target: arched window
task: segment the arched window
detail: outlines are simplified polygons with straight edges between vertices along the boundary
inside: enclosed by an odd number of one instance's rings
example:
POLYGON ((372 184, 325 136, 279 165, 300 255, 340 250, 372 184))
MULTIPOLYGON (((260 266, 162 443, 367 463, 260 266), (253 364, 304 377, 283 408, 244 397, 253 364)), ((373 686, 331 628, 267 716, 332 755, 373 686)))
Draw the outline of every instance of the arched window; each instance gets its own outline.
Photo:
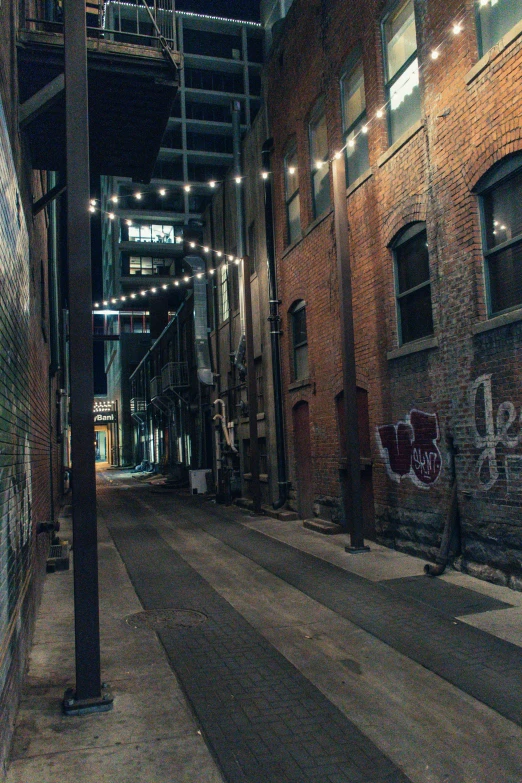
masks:
POLYGON ((495 315, 522 306, 522 152, 503 160, 482 178, 476 190, 479 195, 481 204, 483 249, 484 253, 488 308, 489 315, 495 315))
POLYGON ((433 325, 429 257, 425 222, 418 222, 411 225, 401 232, 391 245, 394 258, 395 284, 399 345, 404 344, 433 335, 433 325))
POLYGON ((290 311, 292 342, 293 370, 293 380, 299 380, 307 378, 309 374, 308 361, 308 346, 307 335, 306 312, 306 304, 302 299, 294 304, 290 311))

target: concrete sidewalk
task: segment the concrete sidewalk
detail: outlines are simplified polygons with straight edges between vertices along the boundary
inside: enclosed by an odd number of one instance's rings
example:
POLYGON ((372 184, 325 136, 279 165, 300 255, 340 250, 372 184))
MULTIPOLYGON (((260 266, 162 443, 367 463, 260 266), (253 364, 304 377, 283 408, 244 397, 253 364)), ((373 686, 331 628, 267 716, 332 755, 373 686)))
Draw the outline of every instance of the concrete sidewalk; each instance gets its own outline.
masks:
MULTIPOLYGON (((62 718, 60 704, 66 686, 74 684, 72 571, 48 575, 13 748, 7 783, 49 783, 59 778, 64 783, 214 783, 235 780, 233 768, 215 751, 227 748, 223 734, 213 738, 223 716, 213 700, 224 695, 204 695, 199 707, 192 690, 199 682, 206 657, 196 665, 188 651, 196 636, 189 632, 185 649, 178 636, 161 639, 179 646, 169 662, 155 632, 125 620, 160 601, 162 610, 179 593, 181 567, 188 590, 182 605, 197 609, 194 602, 201 593, 202 607, 215 604, 219 616, 251 646, 266 646, 263 666, 280 655, 367 738, 361 752, 372 758, 385 754, 398 771, 386 773, 386 780, 402 780, 404 776, 413 783, 519 783, 522 780, 522 729, 310 595, 309 555, 346 572, 348 588, 359 577, 377 588, 384 583, 397 592, 397 601, 409 601, 425 562, 372 544, 372 552, 356 556, 346 555, 342 536, 331 537, 305 530, 301 523, 254 517, 235 507, 219 507, 181 494, 152 495, 145 483, 114 471, 100 477, 100 589, 101 589, 102 675, 115 693, 115 711, 81 718, 62 718), (144 543, 176 569, 140 602, 126 569, 139 590, 149 591, 162 568, 141 553, 144 543), (295 551, 304 572, 278 575, 273 553, 295 551), (126 546, 126 567, 107 532, 105 521, 126 546), (172 669, 182 676, 182 689, 172 669), (172 594, 173 579, 179 588, 172 594)), ((460 622, 522 647, 522 595, 450 570, 438 584, 468 588, 455 605, 455 591, 448 591, 452 611, 461 607, 460 622)), ((237 780, 266 782, 257 765, 267 757, 253 758, 237 780)), ((282 719, 264 714, 263 706, 256 720, 279 726, 282 719)), ((363 780, 347 766, 339 781, 363 780)), ((329 781, 329 776, 313 777, 311 770, 294 779, 329 781)), ((428 618, 434 607, 424 604, 428 618)), ((365 778, 380 783, 381 777, 365 778)))

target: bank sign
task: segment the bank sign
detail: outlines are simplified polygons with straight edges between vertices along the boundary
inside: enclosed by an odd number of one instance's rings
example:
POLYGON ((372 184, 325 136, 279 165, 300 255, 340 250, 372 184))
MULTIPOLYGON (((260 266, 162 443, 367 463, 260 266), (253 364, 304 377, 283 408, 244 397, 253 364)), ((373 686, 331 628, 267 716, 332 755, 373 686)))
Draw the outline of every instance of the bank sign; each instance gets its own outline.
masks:
POLYGON ((117 423, 117 416, 116 412, 112 411, 106 412, 96 412, 94 415, 94 424, 102 424, 117 423))

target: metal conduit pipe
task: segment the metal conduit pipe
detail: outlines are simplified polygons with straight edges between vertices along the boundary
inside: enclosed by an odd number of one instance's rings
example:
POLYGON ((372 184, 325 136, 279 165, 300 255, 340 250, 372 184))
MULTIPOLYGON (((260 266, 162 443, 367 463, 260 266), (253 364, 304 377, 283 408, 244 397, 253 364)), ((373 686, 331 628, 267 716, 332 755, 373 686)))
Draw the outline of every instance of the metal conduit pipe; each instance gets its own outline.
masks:
MULTIPOLYGON (((288 482, 286 468, 286 456, 283 409, 281 367, 280 352, 280 326, 279 303, 277 292, 275 261, 275 248, 273 218, 273 205, 272 178, 268 177, 264 182, 264 196, 266 243, 268 274, 269 302, 269 315, 274 401, 275 428, 277 451, 277 469, 279 497, 273 504, 274 511, 282 508, 287 500, 288 482)), ((262 166, 264 171, 271 172, 271 155, 273 151, 273 139, 268 139, 262 146, 262 166)))

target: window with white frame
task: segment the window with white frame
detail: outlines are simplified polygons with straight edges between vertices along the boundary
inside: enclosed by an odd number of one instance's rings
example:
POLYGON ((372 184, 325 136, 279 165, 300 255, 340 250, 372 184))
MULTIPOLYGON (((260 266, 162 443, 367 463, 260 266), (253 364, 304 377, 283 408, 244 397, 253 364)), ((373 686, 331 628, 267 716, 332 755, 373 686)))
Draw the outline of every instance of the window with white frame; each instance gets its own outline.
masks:
POLYGON ((430 273, 429 256, 425 223, 419 222, 408 226, 392 244, 394 262, 398 333, 400 345, 433 335, 433 324, 430 273))
POLYGON ((388 118, 389 140, 392 144, 421 117, 421 105, 419 81, 419 64, 417 54, 417 43, 414 0, 405 0, 384 20, 383 27, 385 66, 386 96, 388 105, 388 118))
POLYGON ((367 171, 369 167, 367 127, 366 122, 366 103, 363 64, 360 59, 350 66, 341 79, 341 93, 344 142, 346 150, 346 175, 347 185, 352 184, 356 179, 367 171))
POLYGON ((481 201, 483 247, 484 251, 488 307, 489 314, 494 315, 522 306, 522 153, 504 160, 482 179, 478 190, 481 201))
POLYGON ((309 125, 310 149, 312 184, 313 212, 315 218, 324 213, 330 207, 330 184, 328 158, 328 148, 326 118, 323 108, 317 108, 309 125))
POLYGON ((306 318, 306 304, 302 299, 292 307, 290 312, 292 331, 293 371, 293 380, 299 380, 307 378, 309 374, 308 357, 307 323, 306 318))
POLYGON ((301 235, 300 204, 298 170, 297 150, 294 146, 287 154, 284 161, 285 179, 285 194, 287 222, 288 245, 297 240, 301 235))
POLYGON ((229 317, 230 314, 228 288, 228 264, 224 263, 220 268, 220 284, 219 288, 220 316, 221 322, 226 321, 229 317))
POLYGON ((476 15, 479 49, 480 57, 484 54, 518 23, 522 20, 522 0, 476 0, 476 15))

